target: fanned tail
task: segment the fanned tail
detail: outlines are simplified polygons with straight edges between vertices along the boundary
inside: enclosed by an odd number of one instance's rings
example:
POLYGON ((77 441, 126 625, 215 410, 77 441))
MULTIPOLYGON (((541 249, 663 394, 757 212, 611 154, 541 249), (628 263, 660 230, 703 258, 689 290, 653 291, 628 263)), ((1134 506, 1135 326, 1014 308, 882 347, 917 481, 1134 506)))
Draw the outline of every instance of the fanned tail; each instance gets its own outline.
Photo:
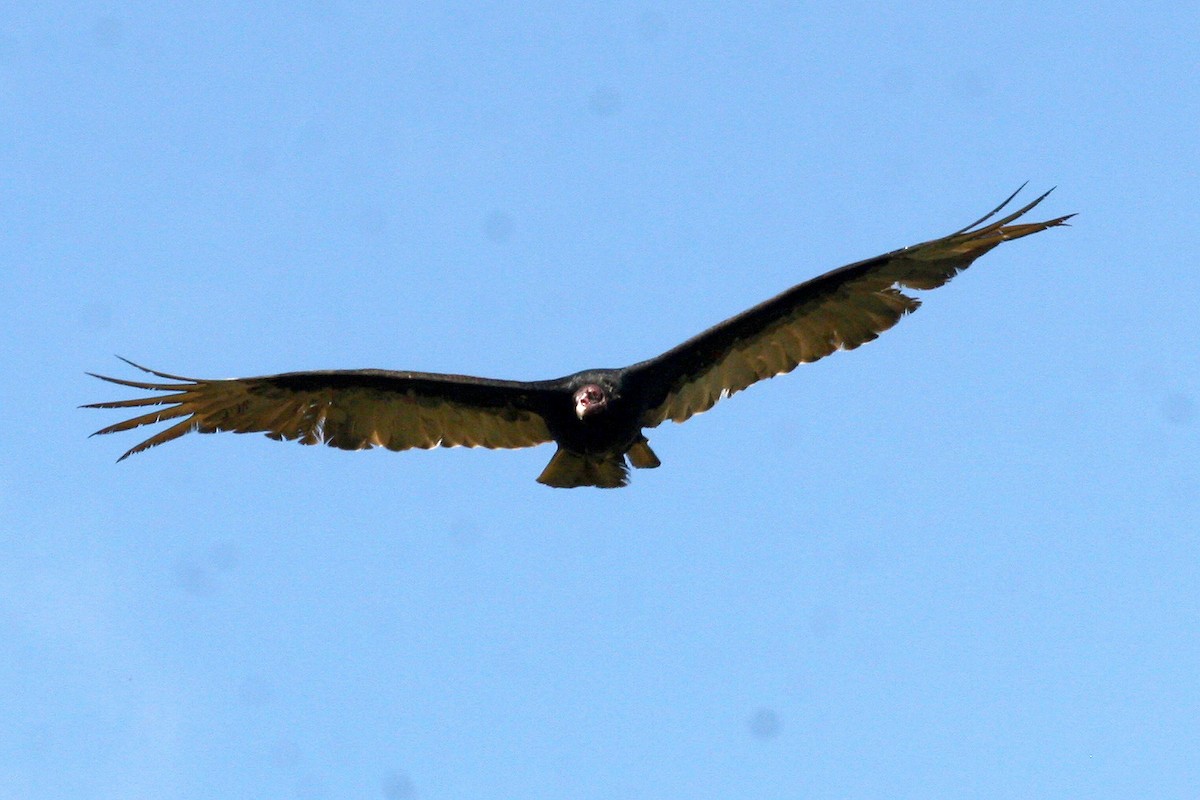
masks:
POLYGON ((602 488, 619 488, 627 485, 629 480, 629 471, 623 455, 595 456, 579 454, 560 448, 537 479, 542 484, 558 488, 573 488, 583 486, 594 486, 602 488))

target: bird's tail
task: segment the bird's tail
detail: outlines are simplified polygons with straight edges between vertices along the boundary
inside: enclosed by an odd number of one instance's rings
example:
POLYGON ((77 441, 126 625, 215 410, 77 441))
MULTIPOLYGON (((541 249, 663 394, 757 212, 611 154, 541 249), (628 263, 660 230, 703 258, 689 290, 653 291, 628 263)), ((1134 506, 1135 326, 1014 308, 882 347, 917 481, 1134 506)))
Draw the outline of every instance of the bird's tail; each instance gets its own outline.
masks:
POLYGON ((594 456, 576 453, 560 448, 537 479, 539 483, 558 488, 571 488, 583 486, 594 486, 602 488, 618 488, 629 484, 628 468, 623 455, 594 456))
POLYGON ((580 454, 560 448, 556 453, 537 480, 546 485, 561 488, 572 488, 582 486, 594 486, 602 488, 620 488, 629 483, 629 469, 625 458, 635 468, 657 468, 661 463, 649 446, 646 437, 640 436, 625 454, 594 455, 580 454))

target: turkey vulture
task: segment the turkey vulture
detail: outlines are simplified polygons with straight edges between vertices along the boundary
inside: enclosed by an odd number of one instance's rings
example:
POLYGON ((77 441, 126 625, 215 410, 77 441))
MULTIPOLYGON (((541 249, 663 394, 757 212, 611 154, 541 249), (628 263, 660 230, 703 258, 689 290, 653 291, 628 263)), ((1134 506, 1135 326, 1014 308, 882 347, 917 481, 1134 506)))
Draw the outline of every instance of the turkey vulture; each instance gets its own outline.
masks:
POLYGON ((901 289, 936 289, 996 245, 1066 223, 1072 214, 1042 222, 1011 224, 1042 201, 1049 191, 1018 210, 989 223, 1017 194, 977 221, 950 235, 841 267, 788 290, 713 327, 654 358, 619 369, 591 369, 553 380, 526 382, 447 374, 376 370, 316 371, 219 380, 185 378, 129 364, 169 382, 144 382, 93 375, 111 383, 168 394, 91 404, 90 408, 130 408, 166 406, 101 429, 96 434, 114 433, 169 420, 178 420, 126 452, 120 459, 194 431, 264 432, 268 437, 354 450, 381 446, 392 450, 458 446, 517 449, 554 441, 559 448, 537 480, 552 487, 621 487, 628 483, 628 464, 642 469, 661 465, 642 432, 667 420, 681 422, 712 407, 719 399, 841 349, 850 350, 872 340, 920 304, 901 289))

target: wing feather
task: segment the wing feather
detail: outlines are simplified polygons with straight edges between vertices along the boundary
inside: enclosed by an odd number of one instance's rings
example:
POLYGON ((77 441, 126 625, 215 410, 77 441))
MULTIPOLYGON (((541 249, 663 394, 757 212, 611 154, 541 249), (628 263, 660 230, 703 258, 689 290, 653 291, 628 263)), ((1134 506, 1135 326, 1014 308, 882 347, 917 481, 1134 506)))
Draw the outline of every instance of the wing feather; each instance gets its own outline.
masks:
POLYGON ((127 362, 170 383, 135 381, 99 375, 94 377, 123 386, 167 394, 90 404, 89 408, 136 408, 164 406, 100 429, 94 435, 121 432, 170 420, 183 419, 129 449, 120 459, 195 431, 206 433, 225 431, 243 433, 260 432, 276 440, 297 440, 304 444, 325 444, 350 451, 381 446, 392 450, 459 446, 520 449, 552 440, 542 412, 553 396, 550 384, 495 380, 466 376, 372 370, 285 373, 271 376, 215 380, 195 379, 158 372, 127 362))
POLYGON ((851 350, 874 339, 921 305, 919 300, 904 293, 902 289, 927 290, 940 287, 982 255, 1001 243, 1064 224, 1073 214, 1035 223, 1010 224, 1039 204, 1049 191, 1013 212, 992 221, 1016 196, 1015 192, 993 211, 953 234, 846 266, 801 284, 706 331, 663 354, 629 368, 626 379, 645 393, 648 405, 640 423, 653 427, 668 419, 681 422, 712 407, 722 397, 731 395, 758 381, 793 370, 798 364, 813 362, 841 349, 851 350))

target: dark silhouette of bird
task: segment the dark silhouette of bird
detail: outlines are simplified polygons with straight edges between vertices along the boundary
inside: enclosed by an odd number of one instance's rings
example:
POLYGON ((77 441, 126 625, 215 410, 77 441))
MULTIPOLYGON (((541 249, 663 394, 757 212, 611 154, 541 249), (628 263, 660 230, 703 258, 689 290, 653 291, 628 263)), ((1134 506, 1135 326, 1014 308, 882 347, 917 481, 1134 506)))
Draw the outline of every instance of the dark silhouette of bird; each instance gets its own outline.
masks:
POLYGON ((921 304, 903 290, 937 289, 998 244, 1062 225, 1073 215, 1033 223, 1015 222, 1044 199, 1049 191, 1014 212, 993 220, 1017 194, 977 221, 953 234, 844 266, 800 284, 709 329, 656 357, 619 369, 589 369, 557 379, 527 382, 447 374, 377 370, 314 371, 218 380, 188 378, 130 365, 170 382, 146 382, 94 375, 121 386, 167 393, 85 406, 91 408, 159 408, 96 431, 104 435, 171 420, 172 424, 124 453, 120 459, 192 432, 261 432, 270 437, 353 450, 382 447, 394 450, 457 446, 516 449, 554 441, 559 448, 537 480, 552 487, 621 487, 628 483, 629 467, 652 468, 661 465, 642 431, 667 421, 682 422, 752 384, 822 358, 839 349, 849 350, 871 341, 921 304))

